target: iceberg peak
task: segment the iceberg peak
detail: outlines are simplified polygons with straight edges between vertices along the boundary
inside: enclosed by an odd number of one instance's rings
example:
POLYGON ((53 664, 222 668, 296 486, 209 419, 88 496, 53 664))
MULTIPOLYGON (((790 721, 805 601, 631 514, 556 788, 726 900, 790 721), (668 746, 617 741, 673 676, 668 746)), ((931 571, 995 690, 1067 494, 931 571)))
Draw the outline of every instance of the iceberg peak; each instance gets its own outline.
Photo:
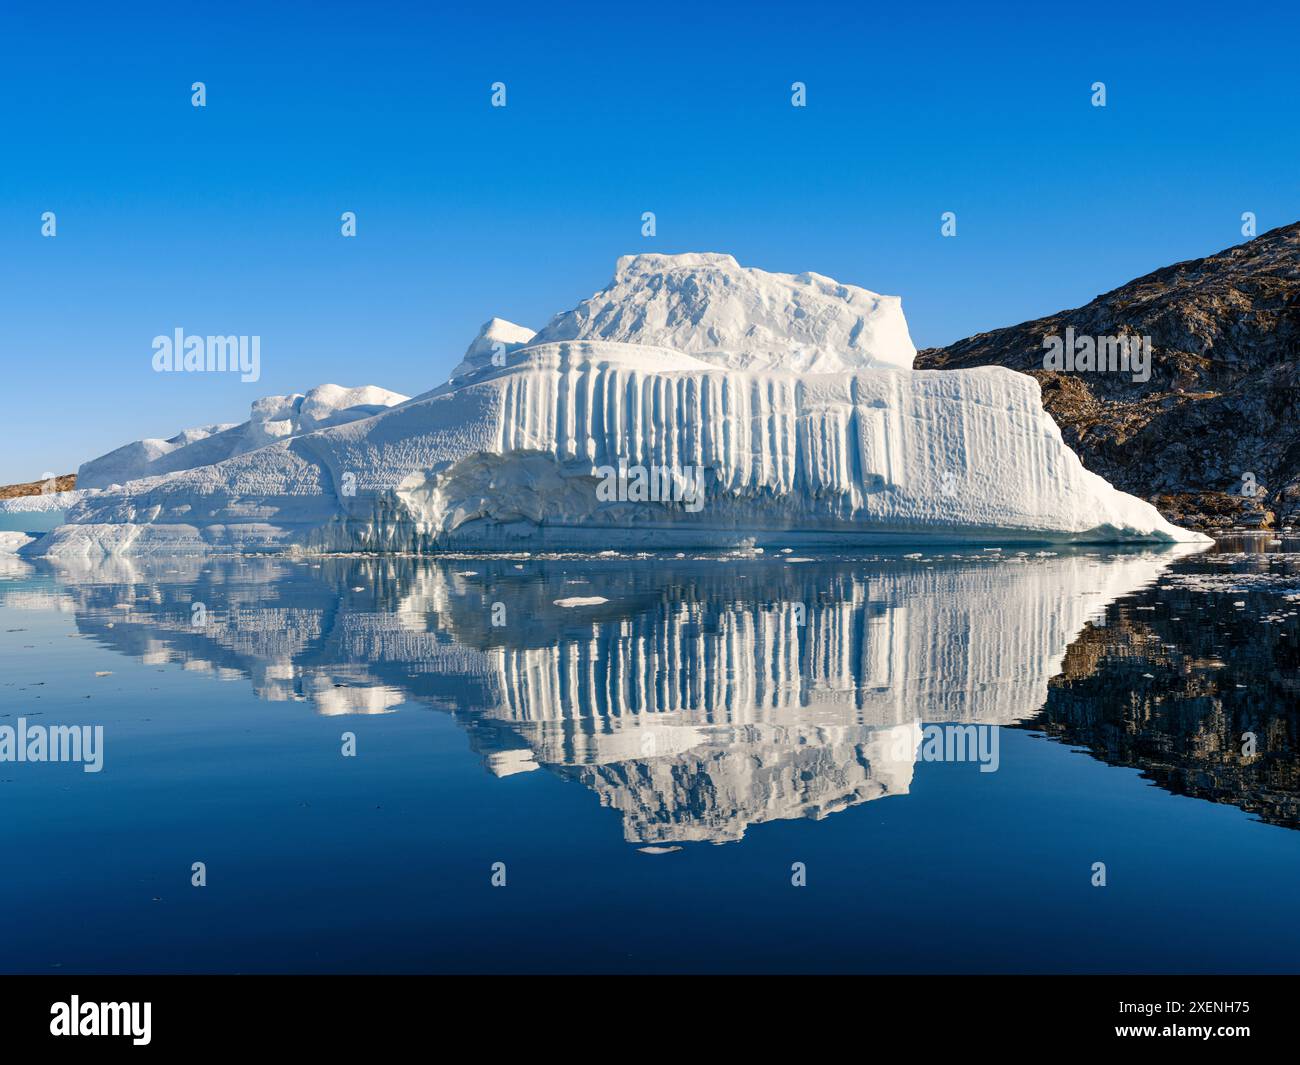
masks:
POLYGON ((469 345, 461 362, 451 372, 449 380, 456 381, 498 364, 493 363, 493 355, 504 356, 526 345, 535 335, 533 331, 498 317, 493 317, 481 327, 479 333, 469 345))
POLYGON ((605 341, 668 348, 732 369, 786 369, 802 372, 840 372, 853 369, 911 369, 915 352, 898 297, 882 295, 811 272, 794 275, 741 266, 730 254, 694 253, 675 255, 653 253, 619 257, 612 283, 573 309, 558 315, 532 339, 532 344, 578 340, 605 341))
POLYGON ((640 253, 620 256, 616 262, 615 274, 616 278, 627 274, 656 272, 668 269, 676 269, 692 267, 718 266, 737 270, 742 269, 735 258, 729 253, 694 253, 669 254, 661 253, 640 253))

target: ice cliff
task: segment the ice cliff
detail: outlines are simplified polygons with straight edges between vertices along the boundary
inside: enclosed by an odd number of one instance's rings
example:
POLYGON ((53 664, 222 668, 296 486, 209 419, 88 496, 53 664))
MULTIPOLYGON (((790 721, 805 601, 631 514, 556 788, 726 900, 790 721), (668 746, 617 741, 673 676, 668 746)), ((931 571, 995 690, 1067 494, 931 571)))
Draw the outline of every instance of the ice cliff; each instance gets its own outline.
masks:
POLYGON ((446 384, 409 401, 381 389, 323 386, 304 395, 260 400, 249 423, 190 431, 168 441, 141 441, 83 466, 79 485, 93 488, 31 552, 61 554, 204 550, 371 550, 732 546, 737 544, 829 546, 930 541, 1195 541, 1203 538, 1170 525, 1150 506, 1086 471, 1042 406, 1038 382, 1010 370, 912 371, 913 348, 899 301, 814 274, 784 275, 742 268, 729 255, 624 256, 611 285, 534 333, 499 319, 488 322, 446 384))

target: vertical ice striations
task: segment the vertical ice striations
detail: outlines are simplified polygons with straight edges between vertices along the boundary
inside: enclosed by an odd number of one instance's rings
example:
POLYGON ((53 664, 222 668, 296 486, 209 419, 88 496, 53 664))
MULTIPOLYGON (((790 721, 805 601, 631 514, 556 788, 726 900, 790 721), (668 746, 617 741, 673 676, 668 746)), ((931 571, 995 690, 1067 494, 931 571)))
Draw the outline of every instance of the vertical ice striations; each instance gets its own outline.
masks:
MULTIPOLYGON (((70 554, 223 549, 425 551, 442 549, 811 546, 934 541, 1206 541, 1167 523, 1153 507, 1086 471, 1043 408, 1036 380, 1008 370, 917 371, 900 301, 813 274, 787 275, 742 268, 728 255, 624 256, 610 285, 537 333, 497 318, 485 324, 446 384, 410 401, 376 389, 282 398, 248 424, 141 461, 134 480, 88 494, 30 553, 70 554), (221 453, 214 443, 234 438, 237 453, 221 453)), ((138 456, 113 454, 100 468, 130 467, 138 456)))
POLYGON ((1116 491, 1084 468, 1042 408, 1037 381, 998 367, 950 373, 879 369, 812 374, 777 369, 727 370, 666 349, 605 342, 575 341, 533 345, 518 351, 497 375, 472 387, 496 393, 496 455, 516 457, 509 467, 476 458, 465 466, 454 464, 406 491, 407 504, 440 536, 460 539, 465 524, 492 523, 497 533, 525 513, 535 527, 518 532, 546 543, 667 543, 719 545, 740 542, 814 544, 942 539, 1033 540, 1185 539, 1148 504, 1116 491), (698 477, 700 506, 683 496, 648 503, 629 499, 601 500, 596 488, 603 471, 627 467, 686 479, 698 477))

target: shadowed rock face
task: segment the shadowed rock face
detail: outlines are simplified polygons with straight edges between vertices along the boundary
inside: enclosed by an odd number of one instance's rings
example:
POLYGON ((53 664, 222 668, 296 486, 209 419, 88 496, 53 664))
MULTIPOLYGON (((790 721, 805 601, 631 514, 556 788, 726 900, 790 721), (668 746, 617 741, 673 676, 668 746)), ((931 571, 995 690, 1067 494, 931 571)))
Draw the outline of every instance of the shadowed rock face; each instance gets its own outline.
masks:
POLYGON ((1152 501, 1173 523, 1187 525, 1269 525, 1300 521, 1300 370, 1300 222, 1204 258, 1165 267, 1102 295, 1082 307, 972 337, 949 346, 919 352, 916 368, 949 369, 999 365, 1030 374, 1041 382, 1044 404, 1085 466, 1122 490, 1152 501), (1078 336, 1150 336, 1152 347, 1150 380, 1134 381, 1132 373, 1044 371, 1044 336, 1063 336, 1068 327, 1078 336), (1243 475, 1252 473, 1262 492, 1242 495, 1243 475))

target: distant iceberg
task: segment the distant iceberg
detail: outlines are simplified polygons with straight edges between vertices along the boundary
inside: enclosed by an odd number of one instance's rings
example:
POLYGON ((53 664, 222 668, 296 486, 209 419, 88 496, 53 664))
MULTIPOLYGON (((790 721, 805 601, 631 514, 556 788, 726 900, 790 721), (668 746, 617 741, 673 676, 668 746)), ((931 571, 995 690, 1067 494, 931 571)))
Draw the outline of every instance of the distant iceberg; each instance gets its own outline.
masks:
POLYGON ((625 547, 842 546, 934 542, 1206 542, 1207 537, 1172 526, 1152 507, 1084 469, 1044 410, 1036 380, 1004 368, 919 372, 900 301, 815 274, 785 275, 741 267, 727 254, 624 256, 610 285, 536 333, 498 318, 486 324, 447 383, 412 400, 372 386, 352 390, 325 384, 303 395, 259 400, 249 422, 187 431, 167 441, 139 441, 84 465, 78 479, 85 491, 61 525, 27 550, 50 555, 168 551, 342 551, 425 552, 447 549, 600 549, 625 547))
POLYGON ((325 383, 304 394, 265 397, 253 403, 249 421, 236 424, 221 424, 185 430, 168 440, 149 439, 136 441, 82 465, 77 474, 77 489, 107 488, 143 478, 214 464, 223 460, 308 431, 357 420, 405 401, 408 397, 372 386, 348 389, 325 383))

